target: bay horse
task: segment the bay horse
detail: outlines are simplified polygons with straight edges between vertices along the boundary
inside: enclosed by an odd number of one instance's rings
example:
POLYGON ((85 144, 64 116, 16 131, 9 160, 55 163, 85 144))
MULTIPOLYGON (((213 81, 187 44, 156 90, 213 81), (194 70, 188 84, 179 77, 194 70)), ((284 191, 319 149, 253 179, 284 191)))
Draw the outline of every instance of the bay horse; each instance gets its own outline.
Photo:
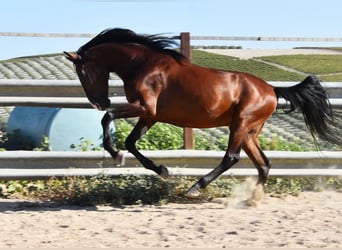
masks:
POLYGON ((278 98, 285 98, 290 104, 290 111, 298 110, 303 113, 305 123, 312 134, 330 142, 337 142, 332 129, 333 121, 333 115, 326 91, 322 87, 317 77, 310 75, 297 85, 289 87, 273 87, 261 79, 251 74, 234 71, 227 71, 208 68, 193 64, 180 53, 171 48, 178 44, 174 38, 168 38, 158 35, 140 35, 128 29, 115 28, 105 30, 78 49, 77 53, 64 52, 67 59, 74 63, 76 71, 88 99, 93 107, 99 110, 107 110, 101 122, 103 129, 103 146, 111 155, 116 160, 123 158, 121 152, 113 147, 109 126, 113 119, 139 117, 139 120, 125 142, 128 151, 136 157, 144 167, 153 171, 163 177, 169 176, 167 168, 163 165, 157 166, 137 150, 135 143, 149 129, 157 122, 163 122, 182 127, 205 128, 223 126, 229 126, 230 134, 226 152, 220 164, 209 173, 201 178, 185 193, 189 196, 195 196, 202 189, 239 161, 241 148, 243 149, 254 164, 258 172, 257 185, 263 187, 267 179, 271 166, 270 162, 261 149, 258 142, 258 137, 266 121, 277 108, 278 98), (125 93, 128 103, 109 109, 111 104, 108 95, 109 72, 114 72, 123 80, 125 93))

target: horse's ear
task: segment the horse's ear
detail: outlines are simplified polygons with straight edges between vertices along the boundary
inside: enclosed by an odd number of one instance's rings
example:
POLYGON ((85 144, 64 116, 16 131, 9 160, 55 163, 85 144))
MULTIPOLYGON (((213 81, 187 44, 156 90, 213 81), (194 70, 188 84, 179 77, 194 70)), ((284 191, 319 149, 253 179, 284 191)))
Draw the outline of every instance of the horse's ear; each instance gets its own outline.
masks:
POLYGON ((65 51, 64 50, 65 57, 69 60, 74 63, 79 62, 82 60, 80 55, 79 55, 76 53, 69 53, 65 51))

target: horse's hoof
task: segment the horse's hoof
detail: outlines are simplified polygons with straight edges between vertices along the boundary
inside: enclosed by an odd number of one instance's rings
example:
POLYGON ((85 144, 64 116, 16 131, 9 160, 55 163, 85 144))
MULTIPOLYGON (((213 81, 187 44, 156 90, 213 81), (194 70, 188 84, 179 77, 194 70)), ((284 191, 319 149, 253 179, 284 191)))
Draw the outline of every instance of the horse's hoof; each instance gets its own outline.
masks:
POLYGON ((251 196, 247 201, 248 206, 257 207, 264 198, 264 190, 263 185, 259 184, 258 184, 253 192, 251 196))
POLYGON ((169 177, 169 172, 167 168, 165 166, 161 165, 159 166, 160 170, 160 174, 159 175, 163 178, 165 179, 169 177))
POLYGON ((118 151, 116 156, 115 159, 119 164, 120 166, 124 166, 125 164, 125 157, 123 152, 122 151, 118 151))
POLYGON ((244 203, 247 207, 255 207, 257 208, 260 202, 261 201, 255 200, 250 198, 250 199, 245 200, 244 203))
POLYGON ((192 187, 184 194, 185 197, 190 198, 195 198, 199 197, 199 196, 201 193, 199 188, 196 185, 192 187))

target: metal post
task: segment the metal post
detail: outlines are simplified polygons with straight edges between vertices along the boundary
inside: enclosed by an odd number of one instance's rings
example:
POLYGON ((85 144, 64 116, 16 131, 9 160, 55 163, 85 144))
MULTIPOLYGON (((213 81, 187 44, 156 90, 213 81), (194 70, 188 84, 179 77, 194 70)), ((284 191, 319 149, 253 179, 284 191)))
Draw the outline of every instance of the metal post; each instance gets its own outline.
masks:
MULTIPOLYGON (((191 56, 190 39, 190 33, 188 32, 183 32, 180 34, 181 42, 181 53, 190 60, 191 60, 191 56)), ((183 131, 183 135, 184 149, 192 149, 194 148, 193 129, 191 128, 184 128, 183 131)))

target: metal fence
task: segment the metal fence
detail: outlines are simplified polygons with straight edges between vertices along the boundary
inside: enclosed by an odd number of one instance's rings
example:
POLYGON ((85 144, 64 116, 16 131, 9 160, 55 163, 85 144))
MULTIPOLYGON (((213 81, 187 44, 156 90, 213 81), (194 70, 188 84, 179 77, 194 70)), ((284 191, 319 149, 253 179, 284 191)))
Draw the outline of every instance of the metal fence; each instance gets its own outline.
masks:
MULTIPOLYGON (((84 152, 64 152, 14 151, 2 151, 0 155, 0 179, 39 179, 54 176, 58 177, 79 175, 88 176, 102 173, 111 175, 128 174, 151 174, 152 172, 144 169, 132 155, 126 152, 126 166, 116 166, 108 154, 104 151, 84 152)), ((74 108, 90 108, 89 102, 84 96, 82 88, 78 80, 15 80, 1 79, 0 84, 0 106, 42 106, 74 108)), ((270 176, 342 176, 342 152, 286 152, 271 151, 266 152, 275 167, 271 170, 270 176)), ((219 163, 225 152, 186 150, 176 150, 174 151, 147 151, 143 153, 157 163, 169 166, 171 175, 202 175, 208 172, 219 163)), ((245 154, 242 154, 240 162, 224 175, 247 176, 258 174, 245 154)), ((112 105, 126 102, 122 82, 118 80, 111 80, 110 85, 110 90, 112 105)), ((342 108, 342 83, 324 83, 324 87, 335 96, 329 100, 335 108, 342 108)), ((296 83, 290 82, 270 82, 274 85, 290 86, 296 83)), ((280 101, 280 105, 286 105, 285 101, 280 101)))
MULTIPOLYGON (((113 175, 124 174, 152 174, 143 168, 132 155, 126 152, 126 165, 122 167, 116 167, 107 152, 48 152, 26 151, 5 151, 0 153, 0 179, 14 179, 45 178, 52 176, 83 175, 87 176, 102 173, 113 175)), ((89 102, 84 96, 78 81, 62 80, 51 81, 45 80, 26 80, 0 79, 0 106, 33 106, 79 108, 90 108, 89 102)), ((342 176, 342 152, 283 152, 272 151, 266 152, 274 166, 269 175, 280 176, 342 176)), ((224 152, 183 150, 179 151, 165 151, 143 152, 153 160, 171 167, 171 174, 180 175, 202 175, 217 165, 223 156, 224 152)), ((196 40, 266 41, 342 42, 342 38, 277 37, 261 37, 257 36, 249 37, 223 36, 192 36, 188 33, 183 33, 178 37, 182 40, 182 35, 188 35, 187 39, 196 40)), ((78 38, 91 38, 96 34, 32 33, 8 32, 0 32, 0 36, 23 37, 78 38)), ((237 166, 225 173, 225 175, 243 176, 258 174, 245 154, 242 154, 241 159, 237 166)), ((331 93, 330 102, 335 109, 342 109, 342 83, 324 83, 324 87, 331 93)), ((110 81, 110 90, 112 105, 126 103, 121 81, 110 81)), ((287 105, 285 101, 281 99, 278 105, 283 107, 287 105)), ((292 85, 296 83, 281 83, 271 82, 271 84, 292 85)), ((189 48, 189 43, 187 42, 184 47, 189 48)))
MULTIPOLYGON (((77 108, 92 108, 84 95, 84 92, 78 80, 29 80, 7 79, 0 79, 0 106, 35 106, 54 107, 77 108)), ((124 93, 123 84, 121 80, 109 80, 109 93, 112 105, 122 104, 127 102, 124 93)), ((331 96, 330 101, 334 108, 342 108, 342 83, 338 82, 326 82, 321 84, 327 89, 331 96)), ((298 83, 296 82, 268 82, 272 85, 277 86, 290 86, 298 83)), ((279 107, 282 107, 286 105, 285 100, 281 99, 279 101, 279 107)))
MULTIPOLYGON (((29 151, 5 151, 0 153, 0 179, 37 179, 48 178, 52 176, 56 177, 73 176, 90 176, 98 174, 117 175, 123 174, 142 175, 146 175, 153 174, 152 171, 147 170, 129 153, 125 152, 125 166, 116 166, 108 153, 99 151, 79 152, 29 151)), ((341 152, 293 152, 265 151, 272 163, 272 168, 270 172, 270 176, 342 176, 341 152)), ((179 150, 173 150, 169 151, 164 150, 160 151, 141 151, 157 164, 163 164, 168 166, 171 175, 201 176, 209 172, 214 167, 219 164, 225 152, 219 151, 179 150)), ((241 158, 238 164, 224 174, 224 176, 252 176, 257 175, 257 171, 246 155, 242 153, 241 158)))

